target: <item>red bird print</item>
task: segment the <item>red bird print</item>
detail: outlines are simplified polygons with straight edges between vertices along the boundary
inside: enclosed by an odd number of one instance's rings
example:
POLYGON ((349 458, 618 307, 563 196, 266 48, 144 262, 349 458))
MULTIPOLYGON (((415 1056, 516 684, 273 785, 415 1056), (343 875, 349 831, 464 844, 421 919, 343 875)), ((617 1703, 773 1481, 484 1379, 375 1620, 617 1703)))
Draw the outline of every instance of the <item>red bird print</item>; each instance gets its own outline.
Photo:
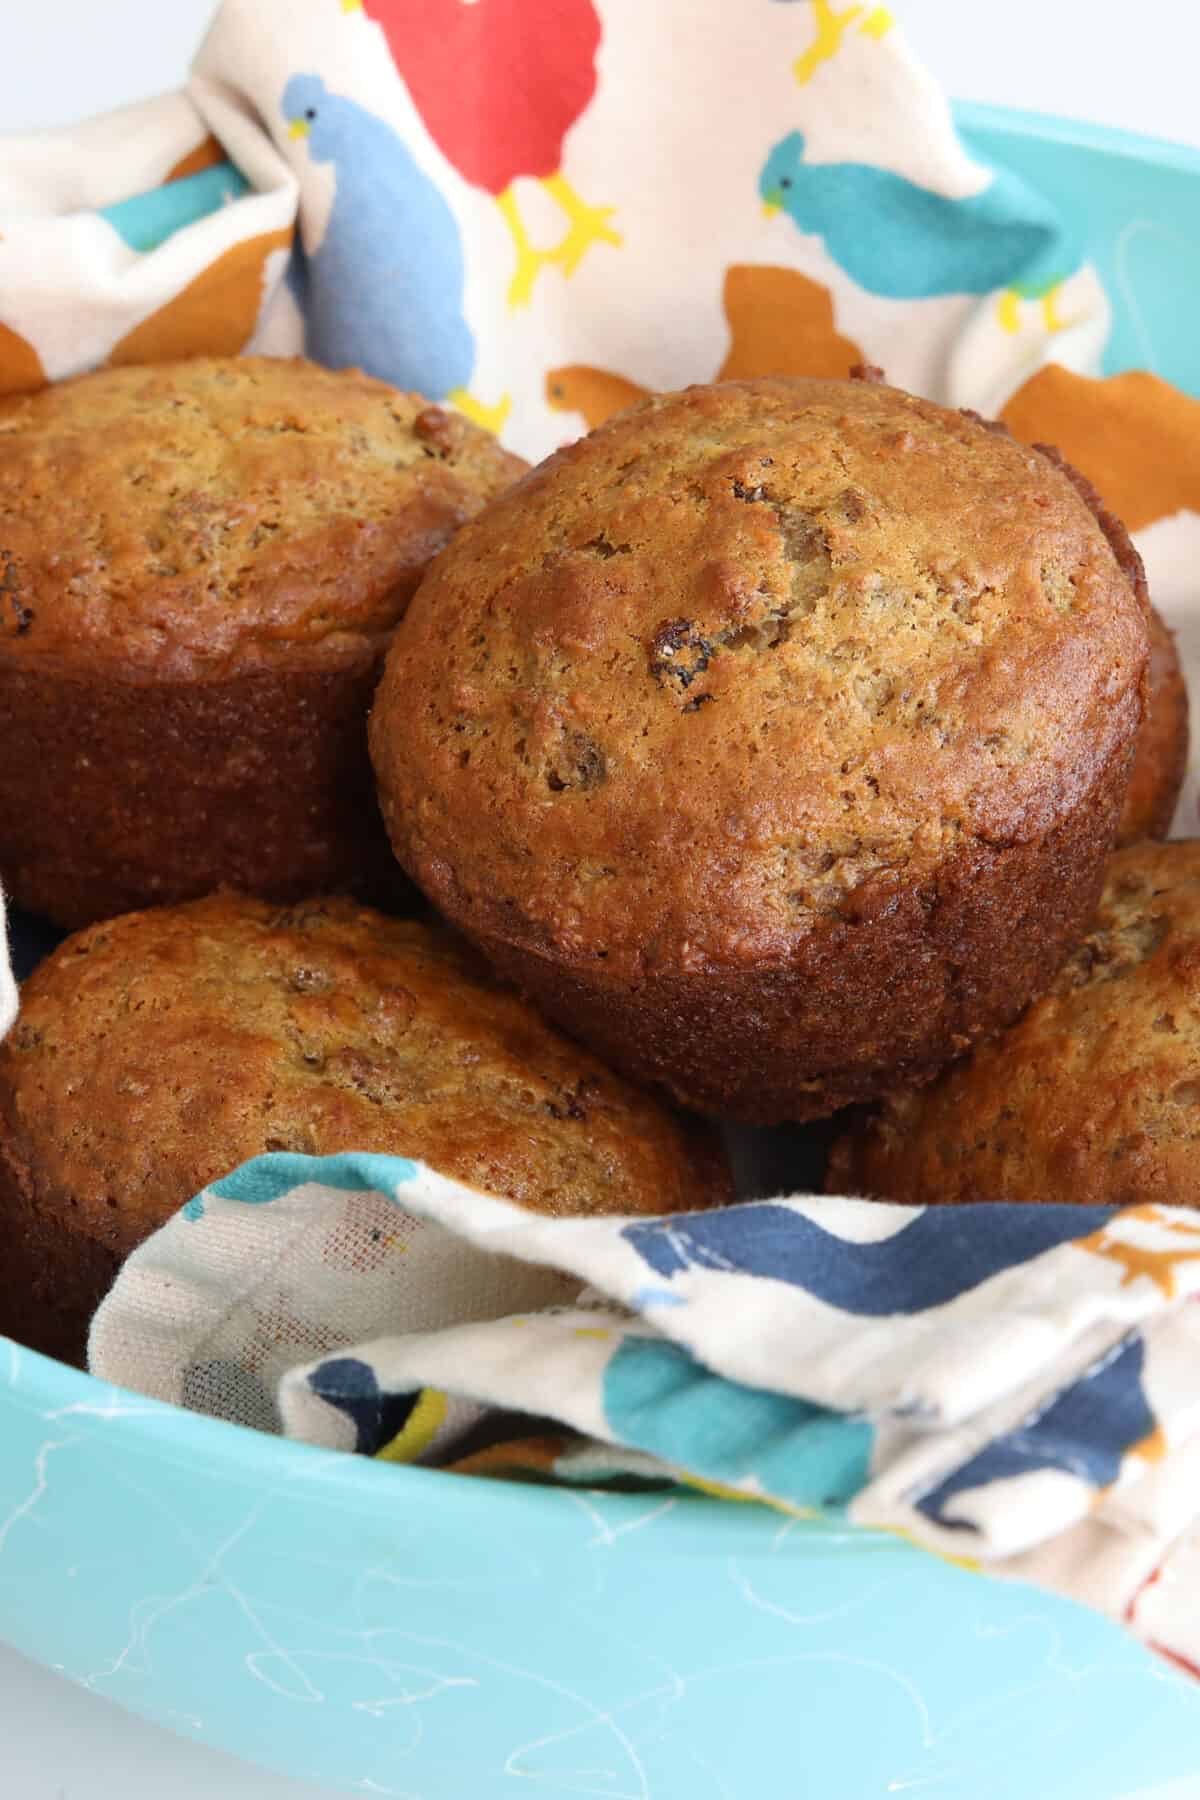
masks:
POLYGON ((561 172, 564 137, 594 97, 601 26, 592 0, 417 0, 341 0, 345 12, 364 11, 381 27, 394 61, 432 138, 463 179, 495 196, 515 245, 516 267, 508 295, 512 307, 529 303, 540 270, 553 264, 569 277, 593 243, 621 244, 621 236, 608 223, 614 209, 587 205, 561 172), (568 228, 558 245, 542 250, 530 242, 514 188, 521 177, 538 180, 564 213, 568 228))

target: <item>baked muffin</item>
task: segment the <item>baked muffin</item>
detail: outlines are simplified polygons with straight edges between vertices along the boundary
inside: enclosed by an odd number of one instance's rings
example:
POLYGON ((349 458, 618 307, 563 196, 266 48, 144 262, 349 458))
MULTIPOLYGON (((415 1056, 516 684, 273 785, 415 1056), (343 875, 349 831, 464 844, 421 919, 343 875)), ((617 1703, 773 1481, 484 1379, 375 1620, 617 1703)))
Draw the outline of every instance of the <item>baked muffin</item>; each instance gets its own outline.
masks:
POLYGON ((1200 1110, 1200 840, 1165 844, 1145 842, 1113 854, 1094 927, 1041 998, 1014 1027, 920 1092, 897 1094, 837 1144, 826 1181, 830 1191, 925 1203, 1013 1201, 1131 1204, 1153 1201, 1200 1206, 1200 1158, 1196 1151, 1200 1110))
POLYGON ((321 900, 281 910, 255 899, 221 896, 103 922, 67 940, 27 982, 17 1023, 0 1049, 0 1229, 6 1237, 3 1330, 59 1355, 80 1356, 88 1319, 127 1253, 208 1182, 264 1151, 322 1154, 355 1149, 417 1156, 446 1174, 546 1214, 665 1213, 733 1199, 728 1168, 708 1126, 675 1117, 558 1035, 518 998, 498 987, 471 951, 439 929, 385 917, 345 900, 321 900))
POLYGON ((552 1016, 613 1063, 699 1109, 755 1123, 814 1117, 921 1078, 1013 1016, 1046 983, 1087 923, 1113 841, 1142 714, 1148 646, 1141 564, 1115 521, 1100 522, 1061 467, 984 424, 877 383, 775 378, 656 396, 549 459, 461 533, 426 577, 396 635, 372 714, 371 741, 384 812, 399 859, 437 905, 552 1016))
POLYGON ((366 756, 364 718, 386 644, 426 565, 457 528, 524 466, 469 422, 353 371, 336 373, 299 361, 245 358, 111 369, 0 404, 0 726, 7 751, 0 777, 0 876, 16 901, 69 927, 148 903, 176 901, 227 884, 281 898, 369 882, 390 866, 366 756))
POLYGON ((1149 685, 1146 715, 1138 741, 1131 779, 1120 824, 1117 842, 1120 847, 1148 838, 1163 838, 1169 832, 1186 771, 1189 743, 1189 700, 1174 637, 1156 609, 1151 607, 1149 685))

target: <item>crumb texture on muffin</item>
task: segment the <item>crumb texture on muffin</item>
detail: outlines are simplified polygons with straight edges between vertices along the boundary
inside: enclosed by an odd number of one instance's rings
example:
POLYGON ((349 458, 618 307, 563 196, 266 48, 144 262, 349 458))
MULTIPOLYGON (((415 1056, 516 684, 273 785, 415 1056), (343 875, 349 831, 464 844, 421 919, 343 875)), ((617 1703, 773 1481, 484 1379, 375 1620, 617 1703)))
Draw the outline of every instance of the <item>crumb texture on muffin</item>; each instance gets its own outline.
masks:
POLYGON ((315 651, 331 658, 380 639, 396 621, 425 565, 470 514, 525 467, 470 422, 355 371, 331 371, 303 361, 248 357, 108 369, 0 403, 0 660, 117 666, 128 675, 185 676, 315 651))
POLYGON ((18 903, 71 929, 145 905, 185 901, 228 886, 279 900, 341 889, 381 899, 395 883, 366 750, 366 716, 389 636, 427 565, 464 521, 525 467, 469 422, 353 371, 334 372, 301 361, 243 358, 107 370, 0 404, 0 715, 18 752, 0 778, 0 876, 18 903))
MULTIPOLYGON (((919 961, 929 977, 907 1000, 934 1019, 930 1044, 978 1027, 972 1004, 960 1005, 937 915, 1000 864, 1069 832, 1080 808, 1094 812, 1095 842, 1076 842, 1057 877, 1078 873, 1088 893, 1065 893, 1067 910, 1090 906, 1141 715, 1147 644, 1143 605, 1088 503, 1048 458, 975 421, 878 384, 774 379, 657 396, 549 460, 464 530, 427 578, 396 637, 373 716, 372 743, 384 811, 400 859, 440 906, 558 1013, 590 1031, 584 989, 646 1006, 651 983, 758 979, 759 993, 730 995, 752 1024, 764 980, 813 973, 813 953, 853 963, 855 942, 890 941, 901 984, 919 961)), ((845 1058, 887 1062, 886 1024, 876 1045, 776 1045, 807 1079, 845 1058)), ((645 1071, 695 1095, 676 1044, 645 1071)), ((1016 971, 1008 1001, 1021 1004, 1036 974, 1016 971)), ((691 1003, 675 990, 669 1003, 680 1021, 691 1003)), ((615 1022, 606 1055, 632 1035, 615 1022)), ((705 1105, 723 1098, 717 1081, 701 1089, 705 1105)), ((828 1032, 830 984, 818 996, 828 1032)))
POLYGON ((89 1320, 126 1256, 194 1193, 255 1155, 272 1152, 326 1155, 355 1149, 422 1159, 442 1173, 548 1215, 657 1214, 727 1203, 735 1195, 717 1135, 699 1121, 677 1117, 553 1031, 520 998, 500 988, 472 952, 441 929, 385 917, 345 900, 318 900, 283 909, 231 895, 107 921, 69 939, 29 978, 18 1023, 0 1048, 0 1218, 7 1256, 1 1327, 49 1354, 81 1359, 89 1320))
POLYGON ((1189 697, 1174 637, 1156 609, 1150 609, 1150 641, 1149 690, 1146 715, 1139 738, 1117 842, 1123 847, 1147 838, 1163 838, 1169 833, 1186 773, 1189 745, 1189 697))
POLYGON ((1094 926, 1045 993, 1014 1027, 920 1092, 894 1095, 834 1147, 828 1188, 920 1203, 995 1201, 1200 1204, 1200 841, 1144 843, 1113 854, 1094 926))
POLYGON ((0 1051, 0 1110, 8 1154, 27 1165, 36 1192, 72 1205, 80 1230, 114 1231, 126 1248, 205 1183, 254 1155, 275 1150, 317 1155, 356 1149, 412 1155, 453 1177, 546 1213, 657 1212, 731 1197, 717 1166, 708 1168, 708 1131, 676 1118, 554 1032, 518 997, 500 988, 469 950, 438 928, 385 917, 345 900, 319 900, 281 909, 248 898, 220 897, 112 920, 71 938, 29 979, 18 1023, 0 1051))

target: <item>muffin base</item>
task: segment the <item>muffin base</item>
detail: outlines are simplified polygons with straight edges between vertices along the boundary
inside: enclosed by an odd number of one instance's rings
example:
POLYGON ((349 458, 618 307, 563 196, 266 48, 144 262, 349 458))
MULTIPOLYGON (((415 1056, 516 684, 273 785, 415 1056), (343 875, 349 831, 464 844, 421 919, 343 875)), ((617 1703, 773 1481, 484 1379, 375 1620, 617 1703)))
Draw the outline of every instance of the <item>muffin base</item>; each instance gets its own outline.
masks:
POLYGON ((337 668, 256 671, 227 678, 174 684, 124 681, 103 675, 0 666, 0 728, 7 743, 22 746, 0 776, 0 875, 13 902, 70 929, 141 907, 181 901, 227 886, 281 902, 344 889, 394 910, 412 896, 387 847, 366 749, 365 718, 381 668, 381 657, 367 651, 337 668))
POLYGON ((545 1014, 623 1073, 666 1090, 681 1105, 741 1123, 765 1125, 822 1118, 849 1104, 872 1100, 891 1088, 924 1083, 978 1039, 1003 1028, 1047 985, 1085 929, 1098 897, 1126 791, 1134 745, 1116 753, 1066 820, 1034 842, 992 845, 979 842, 948 861, 925 887, 899 892, 866 884, 852 896, 844 917, 824 925, 801 944, 786 968, 650 973, 638 982, 618 984, 595 964, 566 965, 488 931, 442 891, 431 896, 482 948, 496 968, 538 1004, 545 1014))
POLYGON ((86 1365, 87 1340, 92 1316, 114 1281, 122 1260, 119 1251, 70 1226, 70 1207, 53 1208, 37 1202, 28 1173, 18 1168, 0 1146, 0 1254, 3 1260, 3 1278, 0 1282, 0 1331, 29 1349, 82 1368, 86 1365))
POLYGON ((1185 778, 1189 751, 1189 697, 1173 635, 1159 614, 1151 608, 1151 651, 1147 707, 1117 840, 1118 849, 1146 839, 1163 839, 1168 836, 1185 778))

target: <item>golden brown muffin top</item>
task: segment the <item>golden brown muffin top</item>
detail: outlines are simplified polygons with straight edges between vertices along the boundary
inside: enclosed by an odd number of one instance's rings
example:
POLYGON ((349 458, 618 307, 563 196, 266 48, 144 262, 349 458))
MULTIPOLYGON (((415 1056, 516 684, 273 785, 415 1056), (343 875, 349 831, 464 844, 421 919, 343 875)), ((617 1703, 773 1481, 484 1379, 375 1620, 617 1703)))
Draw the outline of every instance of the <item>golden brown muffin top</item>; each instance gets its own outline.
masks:
POLYGON ((607 956, 612 976, 635 981, 648 967, 785 966, 797 945, 825 919, 865 917, 974 841, 1009 843, 1039 838, 1073 809, 1138 726, 1148 647, 1143 605, 1087 503, 1053 462, 969 417, 872 383, 772 378, 655 397, 549 459, 464 530, 424 581, 395 639, 373 717, 372 742, 386 816, 402 861, 457 920, 562 960, 607 956))
POLYGON ((1013 1028, 919 1092, 898 1095, 835 1148, 827 1184, 830 1189, 924 1203, 1005 1200, 1122 1204, 1148 1201, 1200 1206, 1200 841, 1136 845, 1112 855, 1094 928, 1046 993, 1013 1028))
POLYGON ((1174 637, 1157 610, 1151 607, 1147 712, 1138 739, 1137 750, 1117 839, 1119 847, 1168 834, 1186 770, 1189 742, 1189 698, 1174 637))
POLYGON ((440 1172, 546 1214, 659 1213, 733 1198, 727 1167, 707 1126, 678 1118, 553 1031, 515 995, 500 988, 449 934, 414 922, 393 920, 344 900, 320 900, 286 909, 229 895, 120 917, 72 936, 29 978, 17 1024, 0 1049, 0 1117, 7 1155, 30 1170, 34 1190, 75 1206, 77 1227, 110 1236, 116 1209, 121 1244, 131 1247, 201 1187, 253 1156, 272 1150, 321 1155, 356 1149, 423 1159, 440 1172))
POLYGON ((526 466, 470 422, 355 371, 333 372, 298 359, 216 358, 105 370, 0 403, 0 655, 8 659, 124 668, 128 674, 173 678, 313 654, 332 661, 382 640, 401 614, 425 566, 461 524, 526 466))

